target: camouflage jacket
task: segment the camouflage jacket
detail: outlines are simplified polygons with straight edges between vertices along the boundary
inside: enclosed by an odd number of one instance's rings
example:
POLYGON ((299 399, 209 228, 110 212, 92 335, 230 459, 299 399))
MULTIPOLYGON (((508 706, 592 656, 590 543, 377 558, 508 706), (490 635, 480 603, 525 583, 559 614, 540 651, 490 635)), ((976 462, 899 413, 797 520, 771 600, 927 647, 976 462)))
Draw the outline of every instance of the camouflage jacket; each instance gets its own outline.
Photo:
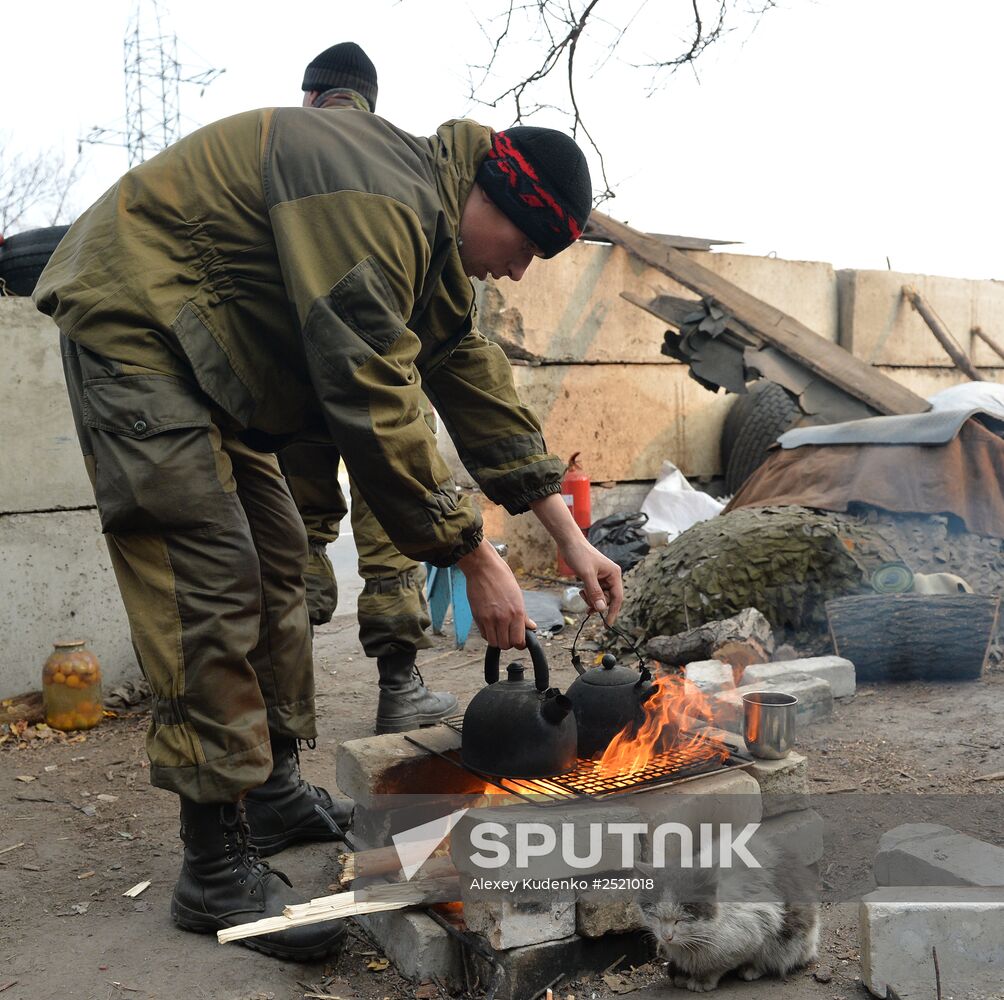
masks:
MULTIPOLYGON (((333 440, 366 499, 402 553, 445 566, 472 549, 481 538, 480 517, 468 499, 460 499, 418 404, 423 391, 432 399, 470 472, 490 499, 519 514, 534 500, 558 491, 563 464, 546 450, 537 418, 518 398, 506 356, 475 329, 473 286, 464 274, 456 242, 460 213, 489 142, 489 129, 468 121, 450 121, 429 138, 415 137, 364 111, 287 108, 244 113, 203 128, 130 171, 73 225, 38 282, 34 301, 68 337, 101 356, 179 377, 194 386, 265 451, 299 439, 333 440)), ((189 425, 183 401, 173 407, 161 398, 140 421, 110 418, 96 425, 138 437, 189 425)), ((114 405, 107 386, 86 387, 92 420, 114 405)))

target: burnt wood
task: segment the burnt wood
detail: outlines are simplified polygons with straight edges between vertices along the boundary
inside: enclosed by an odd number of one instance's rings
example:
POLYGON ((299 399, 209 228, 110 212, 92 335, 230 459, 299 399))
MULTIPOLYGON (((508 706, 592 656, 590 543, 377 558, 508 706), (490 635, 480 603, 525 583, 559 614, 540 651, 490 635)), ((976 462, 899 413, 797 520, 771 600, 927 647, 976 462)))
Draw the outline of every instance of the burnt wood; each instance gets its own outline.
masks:
POLYGON ((990 643, 996 627, 1000 597, 971 594, 946 595, 878 594, 836 598, 825 603, 834 652, 854 663, 858 681, 954 680, 973 679, 982 676, 990 643))
POLYGON ((590 217, 591 223, 612 241, 622 246, 634 256, 705 298, 711 299, 766 342, 782 350, 810 370, 871 407, 880 414, 888 415, 926 412, 931 407, 928 402, 836 344, 823 338, 793 317, 759 299, 718 275, 684 253, 595 210, 590 217))

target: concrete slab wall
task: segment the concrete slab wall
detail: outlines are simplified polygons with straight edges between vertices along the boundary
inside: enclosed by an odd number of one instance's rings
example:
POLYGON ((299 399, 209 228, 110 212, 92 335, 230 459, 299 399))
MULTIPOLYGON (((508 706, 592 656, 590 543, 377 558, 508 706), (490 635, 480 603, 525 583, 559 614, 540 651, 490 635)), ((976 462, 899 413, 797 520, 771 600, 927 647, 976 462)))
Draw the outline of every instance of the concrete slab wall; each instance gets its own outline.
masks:
POLYGON ((57 329, 52 321, 38 312, 29 298, 0 297, 0 341, 3 345, 4 362, 0 369, 0 425, 3 429, 4 473, 0 478, 0 513, 93 507, 94 500, 72 422, 62 370, 57 329))
POLYGON ((85 638, 101 663, 106 687, 138 674, 125 613, 114 578, 73 425, 64 383, 57 328, 25 298, 0 298, 0 341, 4 346, 4 363, 0 368, 0 425, 3 429, 3 474, 0 478, 0 631, 5 647, 4 669, 0 673, 0 698, 40 687, 42 666, 56 640, 85 638))

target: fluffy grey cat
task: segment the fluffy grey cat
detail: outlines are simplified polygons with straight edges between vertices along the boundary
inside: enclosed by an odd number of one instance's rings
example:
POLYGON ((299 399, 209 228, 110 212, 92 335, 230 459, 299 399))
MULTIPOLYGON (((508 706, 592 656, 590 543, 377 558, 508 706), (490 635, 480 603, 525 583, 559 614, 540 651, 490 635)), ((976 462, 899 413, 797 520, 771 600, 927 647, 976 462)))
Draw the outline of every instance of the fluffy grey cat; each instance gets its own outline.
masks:
POLYGON ((733 971, 748 982, 769 974, 783 976, 815 959, 818 945, 819 917, 814 877, 811 871, 782 856, 775 856, 763 869, 644 869, 644 875, 655 879, 655 889, 644 891, 639 902, 646 926, 655 938, 661 954, 669 959, 673 985, 696 992, 715 990, 723 976, 733 971))

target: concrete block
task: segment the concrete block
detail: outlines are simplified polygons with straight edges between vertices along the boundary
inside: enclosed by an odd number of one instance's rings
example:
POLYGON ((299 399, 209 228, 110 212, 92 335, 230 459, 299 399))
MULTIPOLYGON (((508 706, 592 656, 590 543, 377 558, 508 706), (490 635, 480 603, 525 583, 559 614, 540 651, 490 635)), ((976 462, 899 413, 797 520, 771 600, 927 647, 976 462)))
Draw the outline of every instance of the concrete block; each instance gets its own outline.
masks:
POLYGON ((52 320, 38 312, 29 298, 0 297, 0 326, 4 347, 4 364, 0 368, 0 424, 4 429, 4 474, 0 479, 0 514, 75 509, 94 506, 94 498, 76 437, 63 376, 58 331, 52 320))
POLYGON ((644 922, 638 902, 630 892, 617 892, 600 889, 596 890, 589 889, 580 893, 576 906, 576 929, 579 934, 591 938, 600 937, 606 934, 627 932, 643 929, 644 922))
POLYGON ((764 819, 808 808, 809 802, 808 761, 803 755, 793 751, 786 758, 779 760, 756 760, 747 772, 757 781, 760 789, 764 819))
POLYGON ((821 678, 829 683, 834 698, 848 697, 854 695, 856 682, 854 665, 848 660, 837 656, 824 656, 749 665, 742 674, 742 685, 747 686, 757 684, 781 682, 795 672, 821 678))
POLYGON ((833 703, 832 691, 828 683, 822 679, 804 674, 791 674, 781 680, 767 681, 759 684, 743 685, 731 691, 721 692, 713 697, 712 711, 715 723, 721 728, 741 734, 743 726, 743 694, 759 691, 783 692, 794 696, 799 700, 796 709, 796 730, 807 728, 817 721, 828 719, 832 715, 833 703))
POLYGON ((424 912, 411 910, 400 910, 365 915, 355 918, 377 943, 403 977, 415 982, 431 980, 436 977, 453 986, 462 988, 464 984, 461 943, 424 912))
POLYGON ((805 809, 765 819, 750 841, 750 851, 759 861, 761 857, 769 859, 779 852, 796 863, 806 866, 815 864, 823 857, 825 824, 821 815, 814 809, 805 809))
MULTIPOLYGON (((372 809, 395 808, 393 796, 401 796, 400 807, 406 806, 409 796, 446 797, 459 794, 476 794, 483 790, 484 784, 465 771, 409 742, 403 734, 389 734, 346 741, 338 746, 336 760, 339 789, 358 803, 372 809)), ((459 752, 462 737, 455 731, 444 725, 423 729, 420 738, 423 744, 441 753, 459 752)))
POLYGON ((464 920, 469 930, 479 934, 496 950, 504 950, 536 943, 559 940, 576 932, 576 904, 574 896, 563 898, 559 895, 519 891, 502 897, 487 896, 481 891, 468 889, 470 884, 462 881, 462 894, 464 906, 464 920))
MULTIPOLYGON (((627 967, 642 965, 655 957, 654 941, 648 933, 635 932, 588 938, 576 935, 557 941, 535 944, 509 950, 497 956, 504 971, 496 996, 497 1000, 529 1000, 542 995, 544 990, 562 972, 565 976, 563 983, 604 971, 614 963, 627 967)), ((473 963, 481 983, 491 982, 493 969, 483 958, 475 957, 473 963)))
POLYGON ((0 635, 4 635, 4 668, 0 673, 0 698, 41 687, 41 669, 55 641, 83 638, 100 661, 106 688, 139 676, 128 623, 95 510, 0 515, 0 635))
POLYGON ((455 866, 464 875, 495 880, 552 879, 575 878, 630 868, 643 854, 644 817, 635 805, 646 796, 633 796, 631 805, 607 802, 586 802, 538 807, 522 804, 471 810, 458 821, 451 834, 450 852, 455 866), (553 844, 546 854, 537 853, 539 846, 553 844), (629 828, 621 832, 619 824, 628 824, 629 828))
POLYGON ((718 660, 708 660, 689 663, 685 669, 686 679, 690 681, 703 692, 710 694, 732 689, 736 686, 731 665, 718 660))
POLYGON ((469 797, 461 797, 457 800, 450 798, 438 798, 430 796, 381 796, 379 801, 384 805, 373 808, 360 804, 356 804, 350 836, 353 849, 360 850, 392 845, 394 835, 414 828, 448 815, 458 809, 470 804, 469 797), (385 808, 386 803, 393 804, 400 801, 401 808, 385 808))
POLYGON ((942 886, 957 885, 980 886, 1004 886, 1004 848, 977 839, 940 824, 903 824, 882 835, 874 865, 875 880, 879 886, 942 886))
POLYGON ((873 996, 885 998, 890 987, 903 1000, 928 1000, 935 995, 935 972, 931 950, 936 947, 942 983, 954 997, 1001 997, 1004 980, 1004 890, 997 888, 953 887, 882 888, 863 897, 858 910, 862 980, 873 996))

